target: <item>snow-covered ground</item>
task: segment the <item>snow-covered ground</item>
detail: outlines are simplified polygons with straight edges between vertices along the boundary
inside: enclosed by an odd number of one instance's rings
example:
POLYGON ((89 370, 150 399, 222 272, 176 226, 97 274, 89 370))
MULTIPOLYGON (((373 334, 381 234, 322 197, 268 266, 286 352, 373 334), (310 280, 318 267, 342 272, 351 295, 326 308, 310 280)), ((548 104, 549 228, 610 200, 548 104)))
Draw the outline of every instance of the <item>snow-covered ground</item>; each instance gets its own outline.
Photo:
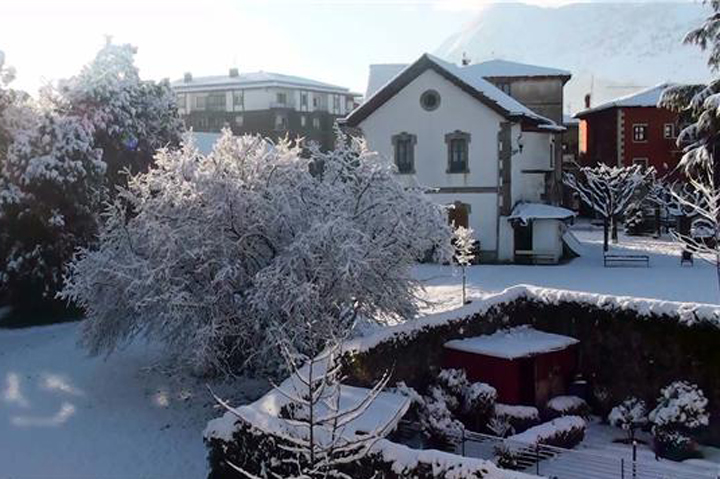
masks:
MULTIPOLYGON (((0 330, 0 478, 128 479, 157 478, 198 479, 206 476, 206 453, 201 434, 208 420, 221 415, 222 411, 215 408, 204 381, 168 371, 166 362, 158 362, 158 355, 149 348, 137 344, 109 358, 90 358, 76 346, 78 322, 19 330, 0 330)), ((237 402, 255 398, 267 390, 265 384, 249 381, 238 381, 237 385, 214 384, 215 391, 237 402)))
MULTIPOLYGON (((108 358, 89 358, 76 344, 79 324, 69 323, 21 330, 0 330, 0 478, 74 479, 91 478, 201 478, 206 474, 206 450, 202 441, 202 432, 208 420, 220 416, 222 411, 214 407, 203 380, 167 370, 168 360, 160 361, 158 352, 143 345, 135 345, 108 358)), ((644 238, 621 238, 621 249, 649 251, 652 268, 602 268, 601 231, 586 229, 577 233, 588 251, 586 256, 558 266, 518 266, 484 265, 470 267, 471 295, 480 297, 516 284, 523 283, 579 290, 685 301, 716 302, 719 296, 713 268, 698 261, 694 267, 680 267, 677 248, 670 241, 644 238)), ((447 309, 459 306, 461 278, 448 266, 419 266, 416 274, 427 279, 429 298, 443 302, 436 308, 447 309)), ((254 399, 267 390, 267 384, 238 379, 234 384, 214 384, 213 388, 236 404, 254 399)))
MULTIPOLYGON (((574 228, 574 233, 583 244, 584 255, 564 264, 547 266, 515 265, 477 265, 468 268, 469 298, 480 298, 518 284, 528 284, 563 289, 687 302, 720 303, 720 296, 714 266, 696 258, 694 266, 680 266, 680 248, 670 238, 630 237, 620 234, 620 243, 611 246, 611 252, 622 254, 649 254, 651 267, 621 267, 603 268, 602 229, 593 227, 584 222, 574 228)), ((417 267, 417 276, 424 280, 427 291, 427 298, 437 303, 426 311, 440 311, 460 307, 462 278, 458 270, 448 266, 422 265, 417 267)))

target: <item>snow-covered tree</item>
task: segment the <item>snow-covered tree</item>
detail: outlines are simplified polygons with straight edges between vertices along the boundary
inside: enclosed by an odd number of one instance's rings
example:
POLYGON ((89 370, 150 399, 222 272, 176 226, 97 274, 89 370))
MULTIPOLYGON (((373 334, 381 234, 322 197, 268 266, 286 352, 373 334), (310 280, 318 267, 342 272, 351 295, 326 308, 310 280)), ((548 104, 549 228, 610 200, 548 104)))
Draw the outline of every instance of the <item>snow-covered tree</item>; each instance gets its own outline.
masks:
POLYGON ((636 429, 643 427, 648 421, 646 405, 644 401, 634 397, 629 397, 612 409, 608 416, 608 420, 611 425, 622 429, 626 432, 628 443, 631 443, 635 438, 636 429))
POLYGON ((184 128, 178 113, 174 94, 167 79, 159 82, 142 80, 134 63, 136 48, 128 44, 116 45, 108 41, 92 60, 76 76, 58 82, 57 86, 44 91, 44 98, 55 110, 67 115, 79 117, 92 128, 96 147, 102 148, 103 160, 107 165, 107 177, 109 185, 125 184, 126 179, 123 172, 126 168, 132 173, 147 171, 157 149, 179 145, 184 128))
POLYGON ((467 268, 472 262, 474 258, 474 246, 475 242, 472 229, 460 226, 455 229, 453 237, 453 242, 455 249, 455 261, 460 265, 462 273, 462 303, 463 305, 467 303, 466 294, 466 287, 467 279, 466 272, 467 268))
POLYGON ((563 179, 564 184, 576 191, 582 201, 600 215, 603 220, 604 232, 603 250, 608 251, 608 244, 610 225, 613 224, 613 237, 617 240, 615 225, 619 217, 623 215, 631 202, 636 198, 636 191, 654 176, 654 169, 635 165, 625 167, 609 166, 602 163, 595 167, 581 167, 578 175, 566 173, 563 179))
POLYGON ((31 129, 16 133, 4 162, 0 163, 0 264, 0 285, 5 288, 15 306, 30 307, 53 304, 56 292, 61 288, 64 264, 71 259, 77 246, 89 243, 96 231, 96 222, 102 199, 102 181, 105 170, 100 151, 94 147, 91 133, 82 120, 46 112, 40 115, 31 129))
POLYGON ((97 248, 84 249, 72 263, 63 297, 76 302, 85 310, 84 342, 92 352, 109 351, 141 334, 163 342, 183 359, 202 368, 223 369, 245 365, 257 370, 279 367, 271 340, 274 335, 290 336, 295 349, 306 353, 323 345, 325 340, 353 327, 358 319, 382 322, 404 320, 417 315, 419 282, 411 275, 411 267, 430 250, 443 260, 451 258, 450 233, 444 210, 426 197, 420 189, 407 189, 397 182, 390 163, 366 149, 365 142, 340 135, 337 149, 324 153, 313 147, 307 159, 297 146, 281 141, 277 146, 259 137, 233 137, 227 130, 210 155, 202 155, 189 141, 179 150, 161 150, 149 172, 132 178, 106 213, 97 248), (311 337, 307 333, 309 323, 315 325, 311 337))
MULTIPOLYGON (((388 433, 400 417, 390 417, 376 424, 374 430, 349 432, 353 422, 365 413, 385 387, 390 377, 387 373, 363 396, 358 398, 353 397, 348 405, 348 396, 343 397, 341 352, 341 342, 334 342, 319 356, 311 357, 291 351, 288 345, 281 347, 281 354, 292 374, 282 385, 275 388, 282 403, 280 419, 282 433, 274 451, 269 454, 258 471, 248 471, 239 465, 229 462, 229 466, 245 477, 252 479, 308 479, 351 478, 347 471, 349 466, 367 456, 373 446, 388 433)), ((216 400, 229 411, 235 413, 234 409, 216 396, 216 400)))

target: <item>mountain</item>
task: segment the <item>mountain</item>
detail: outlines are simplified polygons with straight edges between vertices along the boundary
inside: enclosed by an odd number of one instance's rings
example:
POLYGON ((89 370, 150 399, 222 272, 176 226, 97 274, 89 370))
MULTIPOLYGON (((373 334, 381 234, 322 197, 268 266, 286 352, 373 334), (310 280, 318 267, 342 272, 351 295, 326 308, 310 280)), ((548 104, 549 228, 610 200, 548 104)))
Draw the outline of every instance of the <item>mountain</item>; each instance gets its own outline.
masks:
POLYGON ((566 109, 574 113, 583 108, 584 96, 591 92, 593 105, 664 82, 687 83, 707 82, 712 76, 706 64, 707 54, 695 46, 682 44, 682 39, 689 30, 701 24, 710 11, 709 7, 696 3, 582 3, 556 7, 542 7, 518 3, 499 3, 486 6, 462 30, 448 38, 435 52, 439 56, 458 63, 465 53, 473 63, 496 58, 571 70, 573 77, 566 87, 566 109))

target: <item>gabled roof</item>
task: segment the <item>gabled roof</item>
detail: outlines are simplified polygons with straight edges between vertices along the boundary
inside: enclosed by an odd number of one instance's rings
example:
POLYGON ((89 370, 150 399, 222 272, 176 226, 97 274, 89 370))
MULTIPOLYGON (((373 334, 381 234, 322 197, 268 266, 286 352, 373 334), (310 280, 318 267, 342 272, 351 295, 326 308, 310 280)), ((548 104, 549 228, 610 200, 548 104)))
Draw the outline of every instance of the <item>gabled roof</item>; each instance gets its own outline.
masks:
POLYGON ((429 54, 424 54, 414 63, 406 67, 350 114, 344 121, 348 126, 355 127, 426 70, 431 69, 479 101, 506 118, 515 121, 521 121, 531 126, 550 131, 564 131, 563 127, 556 124, 551 120, 534 112, 505 93, 486 80, 471 72, 467 68, 459 67, 429 54))
POLYGON ((307 88, 319 90, 332 91, 340 93, 348 93, 350 89, 318 81, 301 77, 269 72, 259 71, 260 72, 241 73, 236 76, 222 75, 198 77, 194 77, 187 81, 183 79, 177 80, 172 82, 172 87, 178 91, 196 91, 231 86, 246 87, 269 86, 267 85, 307 88))
MULTIPOLYGON (((554 68, 496 59, 461 67, 458 67, 484 78, 503 78, 526 77, 559 77, 566 81, 570 79, 571 75, 569 71, 554 68)), ((366 94, 367 99, 404 69, 410 65, 407 64, 371 64, 366 94)))
POLYGON ((565 70, 510 61, 498 59, 491 60, 466 66, 465 69, 473 73, 486 78, 523 77, 561 77, 567 80, 571 77, 571 73, 565 70))
POLYGON ((674 85, 671 83, 662 83, 653 87, 640 91, 636 93, 621 97, 591 108, 578 112, 574 117, 581 118, 589 114, 614 108, 652 107, 656 107, 664 90, 674 85))
POLYGON ((525 223, 530 220, 537 219, 537 220, 548 219, 566 220, 575 217, 576 213, 565 208, 541 203, 519 203, 514 208, 508 219, 512 220, 515 219, 525 223))

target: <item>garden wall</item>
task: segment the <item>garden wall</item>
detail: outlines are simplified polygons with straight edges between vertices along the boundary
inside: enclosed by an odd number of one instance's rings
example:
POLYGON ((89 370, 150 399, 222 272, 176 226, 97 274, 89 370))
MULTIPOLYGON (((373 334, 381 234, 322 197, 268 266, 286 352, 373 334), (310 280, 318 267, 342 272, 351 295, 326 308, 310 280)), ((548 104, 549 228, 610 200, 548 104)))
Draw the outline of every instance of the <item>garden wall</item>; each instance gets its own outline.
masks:
POLYGON ((393 367, 393 382, 404 381, 409 385, 422 388, 435 377, 442 363, 443 343, 452 339, 492 333, 501 328, 529 324, 541 330, 579 338, 579 369, 590 384, 592 391, 607 393, 607 400, 594 400, 594 406, 599 413, 605 411, 630 395, 635 395, 653 404, 662 387, 676 380, 687 380, 700 385, 709 400, 711 423, 704 439, 713 444, 720 444, 720 309, 713 306, 577 293, 520 286, 488 299, 447 313, 426 317, 351 343, 346 363, 350 381, 358 385, 369 385, 388 368, 393 367))

